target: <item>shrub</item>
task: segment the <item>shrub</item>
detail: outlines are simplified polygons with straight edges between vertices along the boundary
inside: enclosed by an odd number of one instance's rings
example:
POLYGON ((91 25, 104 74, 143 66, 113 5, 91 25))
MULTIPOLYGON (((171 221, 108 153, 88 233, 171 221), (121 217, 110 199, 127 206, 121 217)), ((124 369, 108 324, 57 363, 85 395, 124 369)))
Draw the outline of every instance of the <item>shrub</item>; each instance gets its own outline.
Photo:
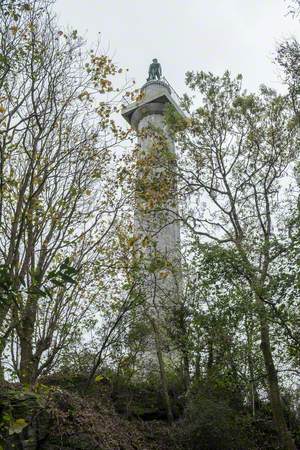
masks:
POLYGON ((192 450, 240 450, 253 448, 249 442, 250 418, 241 412, 230 407, 227 400, 221 398, 213 393, 200 389, 191 391, 186 408, 183 426, 183 435, 182 437, 187 449, 192 450))

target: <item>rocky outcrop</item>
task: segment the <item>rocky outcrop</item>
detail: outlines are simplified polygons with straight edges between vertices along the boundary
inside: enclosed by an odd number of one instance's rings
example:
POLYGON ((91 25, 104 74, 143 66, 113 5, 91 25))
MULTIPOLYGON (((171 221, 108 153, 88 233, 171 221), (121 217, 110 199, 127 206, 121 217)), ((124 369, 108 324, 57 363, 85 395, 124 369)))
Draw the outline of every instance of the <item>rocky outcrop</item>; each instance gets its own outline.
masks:
POLYGON ((36 450, 39 446, 47 437, 51 418, 50 413, 46 408, 47 398, 38 394, 21 390, 10 389, 6 390, 2 389, 0 397, 0 415, 1 419, 0 428, 0 440, 2 447, 6 450, 36 450))
POLYGON ((0 449, 10 450, 110 450, 170 450, 180 449, 172 438, 174 432, 166 423, 157 421, 145 423, 141 421, 128 420, 116 412, 112 403, 101 398, 81 397, 75 393, 66 391, 56 387, 42 386, 39 392, 25 392, 21 389, 2 389, 0 397, 0 412, 1 416, 0 433, 0 449))

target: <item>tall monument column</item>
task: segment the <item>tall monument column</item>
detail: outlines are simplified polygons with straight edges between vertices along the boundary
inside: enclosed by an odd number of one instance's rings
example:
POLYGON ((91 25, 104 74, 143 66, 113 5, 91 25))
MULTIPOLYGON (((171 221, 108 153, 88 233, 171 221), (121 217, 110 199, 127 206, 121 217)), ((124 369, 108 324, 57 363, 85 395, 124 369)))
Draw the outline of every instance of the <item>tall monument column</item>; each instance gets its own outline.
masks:
POLYGON ((123 109, 122 115, 137 133, 138 137, 138 148, 136 182, 135 192, 134 233, 138 243, 144 254, 141 275, 141 284, 145 301, 144 313, 146 320, 150 321, 154 330, 158 328, 161 332, 149 341, 149 352, 154 348, 159 360, 158 347, 164 352, 172 352, 165 329, 171 327, 172 316, 180 304, 181 290, 180 225, 178 219, 178 206, 176 173, 176 158, 174 142, 169 132, 165 119, 165 114, 168 108, 173 107, 181 117, 185 117, 177 102, 172 89, 167 81, 161 79, 161 67, 155 59, 149 69, 149 77, 146 83, 141 87, 141 99, 135 103, 129 105, 123 109))

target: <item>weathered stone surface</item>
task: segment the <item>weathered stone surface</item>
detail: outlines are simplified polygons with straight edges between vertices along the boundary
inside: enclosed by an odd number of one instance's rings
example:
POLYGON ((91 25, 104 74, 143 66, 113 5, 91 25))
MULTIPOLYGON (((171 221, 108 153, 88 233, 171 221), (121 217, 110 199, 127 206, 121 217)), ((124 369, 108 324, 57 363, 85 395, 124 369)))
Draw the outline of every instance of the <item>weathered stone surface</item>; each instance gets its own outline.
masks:
POLYGON ((15 449, 16 450, 33 450, 37 449, 39 444, 47 437, 50 420, 50 414, 45 408, 45 401, 37 394, 15 390, 10 390, 0 393, 0 415, 2 420, 1 427, 1 444, 5 450, 15 449))
POLYGON ((5 450, 138 450, 179 450, 172 437, 174 432, 165 423, 157 421, 151 422, 128 420, 123 416, 116 413, 108 393, 106 401, 98 395, 91 397, 81 397, 74 393, 63 390, 58 387, 51 388, 44 386, 41 395, 30 392, 25 392, 18 388, 2 390, 0 394, 0 435, 0 446, 5 450), (26 420, 26 425, 20 433, 9 434, 10 425, 17 419, 22 419, 26 420), (13 419, 9 422, 2 419, 7 415, 13 419))

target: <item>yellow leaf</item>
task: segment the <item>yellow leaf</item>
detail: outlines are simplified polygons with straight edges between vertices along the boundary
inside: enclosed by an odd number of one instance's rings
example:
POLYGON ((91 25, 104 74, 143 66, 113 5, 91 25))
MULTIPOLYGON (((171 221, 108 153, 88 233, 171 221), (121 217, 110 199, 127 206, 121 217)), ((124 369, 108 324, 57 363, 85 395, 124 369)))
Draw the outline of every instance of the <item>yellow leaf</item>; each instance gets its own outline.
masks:
POLYGON ((159 275, 161 279, 166 279, 164 278, 168 277, 169 273, 165 271, 161 271, 159 274, 159 275))
POLYGON ((17 26, 13 26, 9 29, 11 30, 13 34, 16 34, 18 30, 18 27, 17 26))
POLYGON ((9 430, 9 435, 22 433, 22 430, 29 424, 22 418, 18 418, 20 419, 17 419, 10 425, 9 430))
POLYGON ((103 380, 104 378, 105 377, 101 375, 97 375, 95 378, 95 382, 99 382, 103 380))

